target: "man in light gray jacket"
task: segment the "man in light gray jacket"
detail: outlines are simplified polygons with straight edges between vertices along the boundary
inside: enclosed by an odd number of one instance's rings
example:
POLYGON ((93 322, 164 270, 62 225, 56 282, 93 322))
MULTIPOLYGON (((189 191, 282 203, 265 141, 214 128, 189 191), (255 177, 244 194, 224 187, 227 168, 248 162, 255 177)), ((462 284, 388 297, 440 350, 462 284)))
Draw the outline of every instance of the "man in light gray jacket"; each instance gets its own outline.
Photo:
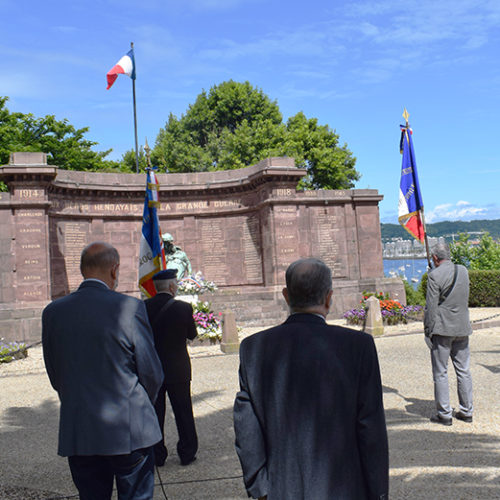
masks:
POLYGON ((472 380, 470 372, 470 360, 469 337, 472 332, 469 316, 468 306, 469 290, 469 279, 467 269, 460 265, 455 265, 451 262, 449 248, 446 243, 439 243, 432 248, 431 254, 435 267, 429 272, 428 277, 424 323, 425 335, 431 339, 431 354, 435 399, 437 413, 430 418, 431 422, 452 426, 452 409, 450 405, 447 367, 450 356, 456 373, 459 404, 459 410, 455 412, 454 417, 468 423, 472 422, 473 405, 472 400, 472 380))

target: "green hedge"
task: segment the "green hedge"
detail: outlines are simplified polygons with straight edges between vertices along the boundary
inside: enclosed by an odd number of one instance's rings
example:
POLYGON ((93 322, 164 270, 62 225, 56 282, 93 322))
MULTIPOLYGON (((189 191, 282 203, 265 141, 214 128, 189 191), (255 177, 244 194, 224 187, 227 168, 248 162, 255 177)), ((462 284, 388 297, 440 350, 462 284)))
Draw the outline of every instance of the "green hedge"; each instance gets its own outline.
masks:
MULTIPOLYGON (((469 270, 470 289, 469 300, 469 307, 500 307, 500 270, 469 270)), ((427 272, 422 277, 421 282, 418 289, 422 291, 425 297, 427 282, 427 272)))
POLYGON ((469 303, 469 307, 500 307, 500 270, 469 270, 470 288, 469 303))

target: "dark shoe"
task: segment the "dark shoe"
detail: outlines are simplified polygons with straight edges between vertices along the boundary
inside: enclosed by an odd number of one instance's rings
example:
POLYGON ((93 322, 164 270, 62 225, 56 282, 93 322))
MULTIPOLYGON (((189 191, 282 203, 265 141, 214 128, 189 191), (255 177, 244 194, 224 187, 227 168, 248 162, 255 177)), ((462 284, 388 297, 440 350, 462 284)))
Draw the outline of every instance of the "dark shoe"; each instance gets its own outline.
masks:
POLYGON ((195 461, 197 457, 195 456, 191 458, 186 460, 181 460, 181 464, 182 466, 186 466, 189 465, 195 461))
POLYGON ((431 422, 436 423, 447 426, 451 426, 453 422, 452 423, 452 418, 443 418, 437 414, 432 416, 431 415, 430 420, 431 422))
POLYGON ((168 455, 168 453, 167 449, 163 446, 164 447, 157 445, 154 448, 154 452, 155 466, 159 467, 164 466, 165 463, 168 455))
POLYGON ((459 411, 460 412, 455 412, 454 417, 457 419, 467 423, 472 423, 474 417, 465 415, 463 413, 459 411))

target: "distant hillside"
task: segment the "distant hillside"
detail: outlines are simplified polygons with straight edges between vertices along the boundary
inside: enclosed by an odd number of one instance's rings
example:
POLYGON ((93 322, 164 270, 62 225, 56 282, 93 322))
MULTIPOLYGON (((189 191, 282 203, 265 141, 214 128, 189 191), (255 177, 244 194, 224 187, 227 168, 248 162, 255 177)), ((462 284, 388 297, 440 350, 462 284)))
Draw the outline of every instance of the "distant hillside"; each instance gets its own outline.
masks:
MULTIPOLYGON (((429 224, 426 225, 428 237, 438 237, 442 236, 448 239, 452 239, 452 235, 465 232, 471 233, 478 232, 487 232, 496 240, 500 240, 500 218, 493 220, 456 221, 446 221, 429 224)), ((381 233, 383 241, 392 238, 412 239, 406 231, 400 224, 393 224, 381 223, 381 233)))

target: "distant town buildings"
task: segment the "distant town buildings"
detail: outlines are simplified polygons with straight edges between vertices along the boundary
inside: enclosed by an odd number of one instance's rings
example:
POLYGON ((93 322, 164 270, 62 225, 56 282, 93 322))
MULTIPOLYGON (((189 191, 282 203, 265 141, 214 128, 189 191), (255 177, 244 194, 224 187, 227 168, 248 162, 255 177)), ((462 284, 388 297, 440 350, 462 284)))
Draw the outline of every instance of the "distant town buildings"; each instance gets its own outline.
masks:
MULTIPOLYGON (((391 238, 391 239, 383 243, 383 259, 415 259, 426 258, 426 254, 425 245, 414 239, 410 240, 406 240, 401 238, 391 238)), ((441 241, 445 241, 445 237, 434 238, 436 237, 428 237, 429 247, 431 247, 441 241)))

